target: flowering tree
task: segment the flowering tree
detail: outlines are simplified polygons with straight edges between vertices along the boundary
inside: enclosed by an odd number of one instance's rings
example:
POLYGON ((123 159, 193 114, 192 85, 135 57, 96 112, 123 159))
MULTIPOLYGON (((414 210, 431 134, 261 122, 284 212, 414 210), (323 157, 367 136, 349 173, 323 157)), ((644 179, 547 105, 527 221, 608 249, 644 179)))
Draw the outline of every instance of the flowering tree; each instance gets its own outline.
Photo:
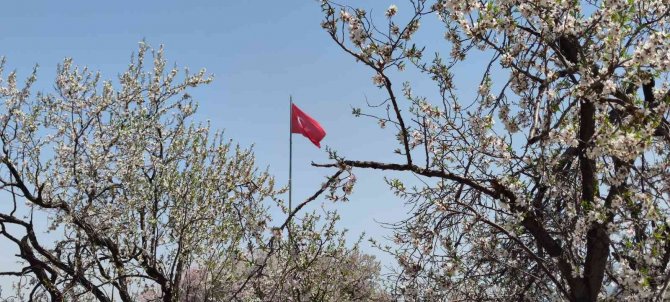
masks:
POLYGON ((69 58, 59 67, 55 85, 56 93, 31 95, 31 86, 37 78, 34 71, 23 88, 18 86, 15 72, 0 80, 0 95, 4 108, 0 115, 0 184, 7 202, 0 212, 0 238, 14 245, 22 268, 11 271, 0 267, 0 277, 18 277, 14 299, 18 301, 136 301, 141 298, 163 301, 222 301, 261 298, 285 291, 307 293, 325 291, 332 296, 332 289, 346 284, 311 283, 311 276, 335 267, 351 270, 352 277, 343 279, 355 293, 358 289, 372 295, 379 271, 374 261, 345 246, 342 236, 334 227, 338 215, 329 212, 322 218, 313 211, 297 218, 298 211, 325 191, 334 194, 349 171, 341 168, 311 197, 290 213, 278 197, 284 190, 275 188, 274 180, 266 171, 258 170, 251 150, 240 148, 211 130, 208 124, 189 122, 197 107, 186 90, 212 81, 204 72, 180 74, 176 68, 167 69, 162 49, 153 50, 143 43, 126 72, 119 76, 119 82, 101 81, 99 74, 75 67, 69 58), (275 228, 270 227, 269 206, 279 207, 289 214, 283 224, 275 228), (46 236, 33 222, 36 217, 49 220, 51 236, 46 236), (290 241, 283 235, 290 225, 292 234, 290 241), (153 66, 144 66, 149 54, 153 59, 153 66), (284 280, 294 280, 293 286, 285 286, 284 280), (287 251, 296 256, 286 259, 287 251))
MULTIPOLYGON (((361 254, 357 248, 346 249, 333 242, 326 244, 314 244, 309 248, 303 249, 298 253, 291 253, 289 249, 283 249, 278 253, 274 253, 265 264, 264 272, 250 279, 248 285, 235 297, 242 301, 392 301, 389 295, 379 287, 379 264, 372 256, 361 254)), ((232 298, 230 284, 214 283, 199 269, 192 269, 186 273, 179 286, 182 294, 179 301, 188 302, 213 301, 228 301, 232 298)), ((160 301, 159 293, 152 288, 141 294, 140 302, 160 301)), ((239 273, 247 273, 247 266, 241 265, 234 268, 239 273)))
POLYGON ((396 247, 392 251, 400 264, 394 294, 408 300, 524 300, 548 300, 594 301, 598 299, 667 299, 670 276, 670 207, 670 139, 668 122, 670 51, 670 8, 666 1, 600 1, 412 0, 408 14, 393 4, 386 11, 383 26, 366 11, 323 0, 323 27, 339 47, 374 72, 373 83, 385 92, 385 112, 354 110, 354 115, 374 117, 382 127, 391 125, 398 140, 400 160, 396 163, 348 159, 332 153, 335 163, 314 165, 402 171, 420 176, 423 185, 410 188, 397 178, 388 181, 394 192, 414 206, 412 216, 394 227, 396 247), (422 47, 412 40, 424 18, 439 18, 450 53, 427 58, 422 47), (393 79, 407 66, 414 66, 436 84, 435 92, 424 98, 413 91, 411 83, 403 83, 399 89, 393 79), (456 89, 454 69, 468 63, 468 70, 479 74, 481 81, 475 97, 466 100, 456 89), (474 56, 491 55, 491 59, 480 66, 474 56))

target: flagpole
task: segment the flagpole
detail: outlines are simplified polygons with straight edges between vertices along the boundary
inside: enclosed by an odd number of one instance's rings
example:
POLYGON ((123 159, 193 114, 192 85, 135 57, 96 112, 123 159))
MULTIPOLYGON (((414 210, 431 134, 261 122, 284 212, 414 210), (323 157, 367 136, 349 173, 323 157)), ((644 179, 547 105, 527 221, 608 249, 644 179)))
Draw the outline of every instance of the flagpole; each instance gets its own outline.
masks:
MULTIPOLYGON (((289 136, 289 178, 288 182, 289 186, 289 194, 288 209, 289 207, 288 215, 290 215, 292 211, 292 128, 292 124, 293 120, 292 115, 293 111, 292 108, 293 104, 292 99, 292 94, 289 98, 290 103, 289 110, 290 123, 289 136)), ((292 245, 291 222, 289 220, 288 228, 289 244, 292 245)))

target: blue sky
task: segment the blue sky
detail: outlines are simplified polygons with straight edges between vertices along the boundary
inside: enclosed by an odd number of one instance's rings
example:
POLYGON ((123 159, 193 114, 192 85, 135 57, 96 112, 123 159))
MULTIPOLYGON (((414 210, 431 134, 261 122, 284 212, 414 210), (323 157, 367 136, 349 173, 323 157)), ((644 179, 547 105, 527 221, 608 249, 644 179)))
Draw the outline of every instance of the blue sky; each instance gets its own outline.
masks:
MULTIPOLYGON (((320 122, 328 133, 322 144, 338 150, 339 154, 354 159, 396 162, 403 160, 391 152, 396 148, 392 131, 379 129, 374 121, 351 116, 351 106, 364 107, 366 97, 373 103, 384 97, 371 81, 372 72, 339 49, 320 27, 321 13, 318 1, 84 1, 14 1, 3 6, 0 29, 0 55, 5 56, 9 70, 16 69, 21 79, 28 75, 35 63, 40 65, 37 89, 47 92, 52 90, 56 65, 66 57, 73 57, 76 64, 100 71, 104 79, 112 79, 127 67, 131 53, 137 50, 138 42, 144 39, 152 46, 164 45, 168 61, 195 70, 203 67, 216 76, 213 84, 190 91, 201 106, 196 119, 211 121, 213 128, 225 129, 226 136, 245 146, 253 145, 260 167, 268 166, 281 184, 286 184, 288 168, 289 95, 305 111, 320 122)), ((403 202, 391 194, 379 172, 356 170, 358 183, 350 202, 329 205, 337 208, 342 216, 341 227, 349 229, 352 240, 364 231, 370 236, 377 238, 389 233, 374 221, 394 222, 406 215, 403 202)), ((325 149, 317 149, 306 139, 294 137, 294 204, 312 194, 332 170, 310 167, 310 161, 327 162, 325 149)), ((418 38, 427 37, 439 48, 446 47, 438 27, 420 31, 418 38)), ((373 1, 357 1, 355 5, 371 9, 380 17, 391 2, 373 1)), ((403 76, 429 95, 436 92, 429 80, 417 80, 411 70, 403 76)), ((478 79, 465 76, 456 81, 478 85, 478 79)), ((390 259, 367 247, 366 251, 378 255, 387 263, 390 259)), ((407 3, 397 3, 402 13, 407 3)), ((3 256, 0 265, 12 261, 3 256)))

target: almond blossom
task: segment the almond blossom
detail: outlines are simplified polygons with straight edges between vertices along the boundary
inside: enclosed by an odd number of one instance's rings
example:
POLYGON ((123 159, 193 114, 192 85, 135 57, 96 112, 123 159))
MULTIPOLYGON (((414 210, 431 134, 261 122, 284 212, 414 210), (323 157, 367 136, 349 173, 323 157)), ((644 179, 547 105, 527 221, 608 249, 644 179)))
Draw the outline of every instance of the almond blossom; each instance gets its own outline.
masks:
MULTIPOLYGON (((386 110, 373 107, 361 114, 396 126, 392 135, 398 139, 397 161, 389 162, 333 156, 334 163, 315 164, 322 167, 339 167, 399 171, 419 177, 419 185, 413 177, 388 181, 391 189, 411 207, 407 219, 391 225, 395 244, 389 247, 380 239, 377 246, 397 258, 397 269, 393 275, 395 298, 406 301, 519 301, 669 300, 670 268, 670 94, 668 81, 670 64, 670 5, 660 0, 537 1, 409 0, 410 9, 403 18, 377 19, 369 14, 357 14, 357 18, 372 26, 357 34, 376 46, 364 56, 357 51, 358 43, 335 34, 339 29, 333 28, 328 33, 333 41, 373 73, 385 76, 385 82, 375 82, 385 94, 386 110), (411 66, 424 75, 424 80, 434 84, 435 90, 416 91, 412 82, 402 82, 390 66, 411 66), (413 38, 420 24, 429 24, 442 23, 427 34, 443 31, 440 36, 419 41, 413 38), (480 82, 456 85, 458 77, 479 78, 480 82), (383 63, 381 54, 376 50, 385 49, 383 63), (482 62, 482 54, 492 59, 482 62)), ((353 10, 347 6, 326 0, 321 2, 326 22, 339 25, 334 9, 353 10)))

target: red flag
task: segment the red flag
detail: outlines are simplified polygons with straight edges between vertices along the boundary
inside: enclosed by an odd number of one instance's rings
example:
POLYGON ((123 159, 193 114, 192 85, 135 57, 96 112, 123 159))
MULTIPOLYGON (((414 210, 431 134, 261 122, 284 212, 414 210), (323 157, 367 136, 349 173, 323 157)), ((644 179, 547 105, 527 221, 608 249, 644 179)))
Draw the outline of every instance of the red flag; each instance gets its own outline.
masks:
POLYGON ((320 148, 320 141, 325 137, 326 133, 319 123, 299 109, 295 104, 290 104, 292 105, 291 112, 291 133, 299 133, 306 137, 315 145, 320 148))

